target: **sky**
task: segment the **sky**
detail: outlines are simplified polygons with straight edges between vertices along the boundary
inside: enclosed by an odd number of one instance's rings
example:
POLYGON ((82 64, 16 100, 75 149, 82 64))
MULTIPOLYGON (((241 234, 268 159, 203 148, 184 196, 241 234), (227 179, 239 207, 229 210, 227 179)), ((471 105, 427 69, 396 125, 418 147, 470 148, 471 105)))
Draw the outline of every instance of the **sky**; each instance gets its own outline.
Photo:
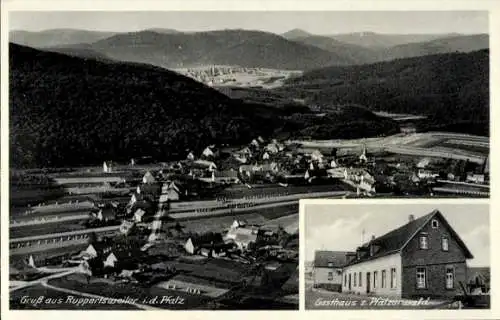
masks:
POLYGON ((306 261, 312 261, 314 257, 314 250, 352 251, 362 244, 370 239, 372 235, 378 237, 407 223, 409 215, 412 214, 417 218, 429 213, 435 209, 439 210, 465 243, 475 258, 467 262, 471 266, 490 266, 490 241, 489 206, 485 204, 421 204, 417 206, 413 204, 377 204, 363 205, 357 204, 335 205, 315 204, 305 206, 305 243, 306 261))
POLYGON ((142 30, 150 28, 167 28, 182 31, 199 31, 229 29, 240 29, 259 30, 277 33, 283 33, 292 29, 298 28, 314 34, 332 34, 356 32, 399 33, 397 34, 458 33, 469 34, 488 33, 488 11, 316 11, 299 12, 295 11, 234 11, 230 12, 212 11, 180 11, 176 12, 168 11, 137 11, 133 12, 93 11, 10 11, 9 20, 10 30, 18 30, 37 31, 49 29, 64 28, 122 32, 142 30))

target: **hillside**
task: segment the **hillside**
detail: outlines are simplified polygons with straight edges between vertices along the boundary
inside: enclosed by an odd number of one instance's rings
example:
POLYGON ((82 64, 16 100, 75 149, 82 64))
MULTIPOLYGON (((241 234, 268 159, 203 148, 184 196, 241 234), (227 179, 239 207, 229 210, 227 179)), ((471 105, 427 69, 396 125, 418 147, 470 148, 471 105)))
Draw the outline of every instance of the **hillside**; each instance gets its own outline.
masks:
POLYGON ((457 52, 470 52, 489 48, 489 36, 486 34, 480 34, 476 35, 460 36, 442 38, 425 42, 409 43, 396 46, 380 51, 380 57, 384 60, 388 60, 400 58, 416 57, 426 55, 457 52))
POLYGON ((72 44, 83 44, 92 43, 111 36, 115 34, 114 32, 105 32, 84 30, 72 29, 51 29, 38 32, 20 31, 11 31, 9 35, 9 41, 18 44, 38 48, 61 46, 72 44))
POLYGON ((258 31, 236 30, 222 30, 218 31, 187 33, 172 33, 168 34, 151 31, 145 31, 119 34, 93 43, 90 48, 115 60, 145 63, 168 68, 181 68, 211 65, 230 65, 246 67, 258 67, 278 69, 299 70, 318 68, 330 65, 347 65, 355 62, 351 57, 326 51, 319 48, 287 40, 280 36, 270 33, 258 31))
POLYGON ((215 91, 193 80, 163 69, 137 64, 107 63, 36 50, 31 48, 10 44, 10 97, 11 163, 14 167, 62 166, 100 163, 105 160, 127 160, 134 156, 147 154, 162 159, 185 157, 187 149, 198 151, 215 141, 222 143, 246 143, 257 135, 269 135, 275 127, 279 127, 279 115, 274 109, 238 103, 215 91))
POLYGON ((489 48, 489 36, 486 34, 446 37, 422 42, 412 42, 425 36, 411 38, 400 36, 400 38, 387 38, 391 41, 381 41, 379 45, 374 44, 370 45, 358 45, 342 42, 326 36, 318 36, 296 37, 294 41, 319 48, 349 58, 357 64, 362 64, 373 63, 379 61, 387 61, 397 59, 444 53, 465 52, 475 51, 489 48), (407 43, 393 46, 388 44, 400 42, 398 41, 411 41, 407 43))
POLYGON ((304 108, 288 107, 278 108, 255 103, 249 103, 242 99, 234 100, 191 79, 161 68, 141 64, 98 61, 38 50, 10 43, 9 51, 10 67, 10 123, 11 167, 62 167, 99 164, 106 160, 127 161, 132 157, 149 155, 158 160, 184 159, 189 149, 197 153, 210 144, 246 144, 258 135, 288 137, 306 135, 312 137, 322 137, 335 133, 338 138, 368 136, 393 132, 398 128, 394 122, 379 118, 369 111, 348 107, 342 108, 327 116, 319 117, 304 108))
POLYGON ((326 109, 345 104, 360 104, 375 112, 380 110, 396 113, 422 114, 430 116, 432 127, 451 128, 455 131, 472 131, 478 134, 489 135, 489 49, 468 53, 452 53, 402 59, 366 65, 342 67, 330 67, 308 72, 301 77, 289 80, 286 86, 278 91, 294 96, 301 97, 326 109))
POLYGON ((312 36, 298 37, 294 38, 293 41, 320 48, 320 49, 334 53, 340 56, 348 57, 352 62, 352 64, 363 64, 379 60, 379 50, 367 48, 362 46, 345 43, 326 36, 320 36, 310 35, 312 36))
POLYGON ((304 38, 308 37, 313 36, 312 34, 301 29, 296 29, 298 28, 287 31, 281 35, 281 36, 289 40, 295 40, 299 38, 304 38))
POLYGON ((399 45, 411 43, 431 41, 432 40, 454 36, 460 36, 457 34, 385 34, 370 32, 356 32, 352 33, 328 35, 331 38, 344 43, 366 47, 371 48, 387 48, 399 45))

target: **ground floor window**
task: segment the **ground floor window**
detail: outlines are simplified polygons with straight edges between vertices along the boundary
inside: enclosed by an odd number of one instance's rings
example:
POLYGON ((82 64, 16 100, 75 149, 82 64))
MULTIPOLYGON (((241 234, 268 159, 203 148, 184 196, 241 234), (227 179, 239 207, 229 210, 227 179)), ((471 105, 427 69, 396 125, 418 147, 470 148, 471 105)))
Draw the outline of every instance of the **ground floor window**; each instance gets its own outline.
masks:
POLYGON ((422 267, 416 269, 416 278, 417 288, 421 289, 426 288, 426 269, 422 267))
POLYGON ((381 275, 381 286, 382 288, 386 288, 387 287, 386 280, 386 270, 382 270, 381 275))
POLYGON ((353 282, 353 286, 356 287, 357 287, 357 277, 356 273, 354 273, 353 282))
POLYGON ((454 287, 454 269, 451 267, 447 267, 446 270, 446 289, 453 289, 454 287))
POLYGON ((396 288, 397 283, 396 274, 396 270, 395 268, 391 268, 391 288, 396 288))
POLYGON ((359 282, 358 280, 359 284, 358 282, 359 287, 362 287, 362 272, 359 272, 359 282))
POLYGON ((373 274, 373 288, 377 288, 378 272, 379 271, 374 271, 373 274))
POLYGON ((328 272, 328 279, 329 281, 333 280, 333 272, 328 272))
POLYGON ((344 286, 347 286, 347 275, 348 274, 344 275, 344 286))

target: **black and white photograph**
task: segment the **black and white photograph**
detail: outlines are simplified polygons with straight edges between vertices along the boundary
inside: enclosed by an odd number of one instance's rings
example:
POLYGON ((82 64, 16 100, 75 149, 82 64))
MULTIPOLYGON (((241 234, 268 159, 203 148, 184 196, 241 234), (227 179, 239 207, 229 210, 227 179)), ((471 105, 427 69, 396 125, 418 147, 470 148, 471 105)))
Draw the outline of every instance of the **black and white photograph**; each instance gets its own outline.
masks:
POLYGON ((328 309, 333 310, 366 309, 380 310, 395 309, 490 309, 490 237, 489 206, 487 202, 454 203, 437 201, 422 203, 367 203, 362 202, 345 204, 318 202, 305 205, 304 211, 305 227, 304 233, 306 254, 305 263, 305 297, 306 309, 328 309))
MULTIPOLYGON (((299 310, 299 199, 427 198, 490 198, 489 139, 489 11, 26 11, 8 12, 9 179, 9 304, 11 309, 106 310, 299 310)), ((465 262, 460 262, 454 282, 456 292, 464 286, 463 297, 476 297, 476 291, 461 277, 465 262)), ((461 241, 464 259, 473 256, 461 241)), ((442 224, 447 226, 448 212, 443 209, 442 224)), ((334 241, 327 250, 341 250, 334 241)))

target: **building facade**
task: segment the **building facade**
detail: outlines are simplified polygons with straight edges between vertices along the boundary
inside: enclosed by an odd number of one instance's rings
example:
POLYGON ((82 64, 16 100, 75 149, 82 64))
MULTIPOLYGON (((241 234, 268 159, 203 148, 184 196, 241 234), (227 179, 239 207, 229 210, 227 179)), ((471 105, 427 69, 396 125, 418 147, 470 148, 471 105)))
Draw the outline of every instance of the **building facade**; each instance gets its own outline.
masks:
POLYGON ((439 211, 435 211, 416 220, 411 215, 407 224, 380 237, 376 238, 358 248, 355 255, 349 258, 342 274, 342 291, 357 294, 367 294, 405 298, 428 297, 440 298, 451 297, 461 294, 462 290, 460 283, 465 284, 467 280, 467 259, 473 259, 472 255, 464 243, 439 211))

